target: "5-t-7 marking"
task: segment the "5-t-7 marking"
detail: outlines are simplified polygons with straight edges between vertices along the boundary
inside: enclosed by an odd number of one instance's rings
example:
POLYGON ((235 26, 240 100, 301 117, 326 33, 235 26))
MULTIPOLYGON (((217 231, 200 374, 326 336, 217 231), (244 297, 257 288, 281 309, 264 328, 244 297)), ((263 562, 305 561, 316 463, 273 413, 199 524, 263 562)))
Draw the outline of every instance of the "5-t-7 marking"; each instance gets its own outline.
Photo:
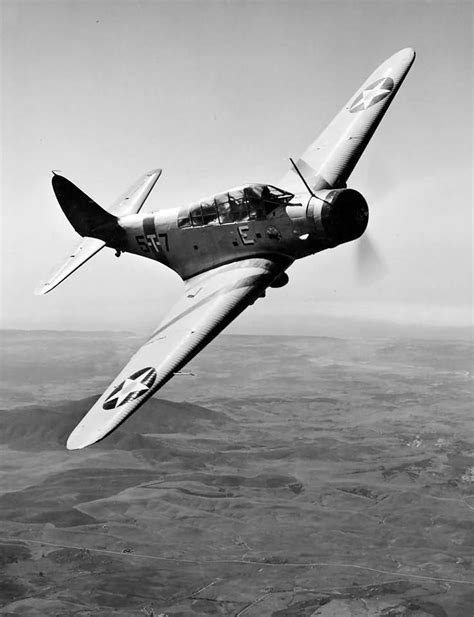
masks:
POLYGON ((156 233, 151 233, 144 235, 136 235, 135 238, 138 245, 142 251, 146 253, 150 252, 150 248, 157 253, 160 253, 163 249, 163 244, 166 251, 169 252, 168 233, 162 233, 157 235, 156 233), (163 238, 163 243, 158 239, 163 238))

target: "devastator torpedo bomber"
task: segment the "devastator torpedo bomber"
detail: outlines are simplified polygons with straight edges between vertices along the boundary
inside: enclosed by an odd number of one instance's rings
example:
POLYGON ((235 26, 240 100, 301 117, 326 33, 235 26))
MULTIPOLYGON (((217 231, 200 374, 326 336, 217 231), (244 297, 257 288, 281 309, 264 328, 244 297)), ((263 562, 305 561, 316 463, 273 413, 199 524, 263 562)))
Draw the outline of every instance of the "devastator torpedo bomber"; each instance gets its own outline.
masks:
POLYGON ((66 445, 70 449, 83 448, 105 437, 135 411, 247 307, 263 296, 267 287, 282 287, 288 282, 287 269, 295 260, 358 238, 364 233, 368 222, 368 206, 363 196, 345 184, 415 59, 415 52, 408 47, 390 57, 370 76, 326 128, 297 161, 290 159, 291 166, 286 176, 275 186, 257 183, 239 186, 179 209, 163 209, 154 213, 138 214, 161 173, 159 169, 148 172, 108 210, 102 208, 66 178, 55 173, 51 182, 59 204, 73 227, 83 238, 64 263, 39 290, 40 295, 49 292, 105 246, 113 248, 117 255, 128 252, 158 261, 173 269, 185 282, 182 296, 149 339, 135 354, 70 435, 66 445))

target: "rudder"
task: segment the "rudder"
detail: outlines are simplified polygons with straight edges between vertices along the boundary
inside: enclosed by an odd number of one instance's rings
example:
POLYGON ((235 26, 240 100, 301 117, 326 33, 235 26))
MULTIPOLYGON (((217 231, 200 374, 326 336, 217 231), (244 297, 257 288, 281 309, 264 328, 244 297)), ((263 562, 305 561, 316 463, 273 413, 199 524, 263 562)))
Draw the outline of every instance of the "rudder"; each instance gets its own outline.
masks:
POLYGON ((109 213, 100 206, 81 190, 70 181, 61 175, 55 174, 52 180, 53 189, 57 199, 65 215, 76 231, 82 236, 97 238, 102 240, 108 243, 117 230, 117 217, 109 213))

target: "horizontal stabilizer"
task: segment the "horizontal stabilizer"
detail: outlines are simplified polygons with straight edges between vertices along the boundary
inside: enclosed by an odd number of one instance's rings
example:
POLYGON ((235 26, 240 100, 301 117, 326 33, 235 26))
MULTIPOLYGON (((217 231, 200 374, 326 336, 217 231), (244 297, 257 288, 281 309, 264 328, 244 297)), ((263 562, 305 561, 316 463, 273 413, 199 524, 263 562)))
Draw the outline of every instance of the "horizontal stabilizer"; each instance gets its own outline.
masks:
POLYGON ((108 208, 109 212, 118 217, 130 214, 135 214, 139 212, 157 181, 161 175, 162 169, 155 169, 146 173, 141 177, 120 197, 108 208))
POLYGON ((60 266, 55 268, 53 272, 48 278, 46 282, 35 291, 36 295, 44 295, 53 289, 105 246, 105 242, 99 239, 93 238, 84 238, 76 248, 70 253, 66 259, 62 261, 60 266))

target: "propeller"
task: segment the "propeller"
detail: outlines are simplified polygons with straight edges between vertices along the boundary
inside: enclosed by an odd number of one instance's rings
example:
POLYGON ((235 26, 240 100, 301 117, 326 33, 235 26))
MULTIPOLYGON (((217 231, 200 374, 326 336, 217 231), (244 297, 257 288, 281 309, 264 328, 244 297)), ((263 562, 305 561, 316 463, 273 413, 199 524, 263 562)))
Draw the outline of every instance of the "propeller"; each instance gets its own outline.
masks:
MULTIPOLYGON (((382 279, 388 272, 387 266, 375 244, 366 231, 358 240, 356 250, 356 274, 359 284, 365 285, 369 285, 382 279)), ((290 157, 290 161, 305 187, 313 197, 325 203, 330 203, 315 194, 302 174, 294 160, 290 157)), ((386 190, 391 184, 387 182, 381 183, 386 190)), ((384 199, 382 194, 381 199, 384 199)))
POLYGON ((384 278, 388 271, 386 264, 381 255, 375 243, 366 231, 357 242, 356 253, 356 268, 358 283, 366 285, 371 284, 384 278))
MULTIPOLYGON (((370 198, 369 203, 376 204, 376 208, 383 210, 384 203, 390 196, 399 183, 399 179, 387 163, 385 157, 372 154, 368 158, 362 170, 361 185, 366 187, 370 198)), ((356 241, 355 254, 356 278, 359 284, 368 285, 381 280, 388 274, 389 270, 387 262, 382 256, 383 251, 379 250, 378 243, 374 241, 374 234, 368 230, 356 241)))

